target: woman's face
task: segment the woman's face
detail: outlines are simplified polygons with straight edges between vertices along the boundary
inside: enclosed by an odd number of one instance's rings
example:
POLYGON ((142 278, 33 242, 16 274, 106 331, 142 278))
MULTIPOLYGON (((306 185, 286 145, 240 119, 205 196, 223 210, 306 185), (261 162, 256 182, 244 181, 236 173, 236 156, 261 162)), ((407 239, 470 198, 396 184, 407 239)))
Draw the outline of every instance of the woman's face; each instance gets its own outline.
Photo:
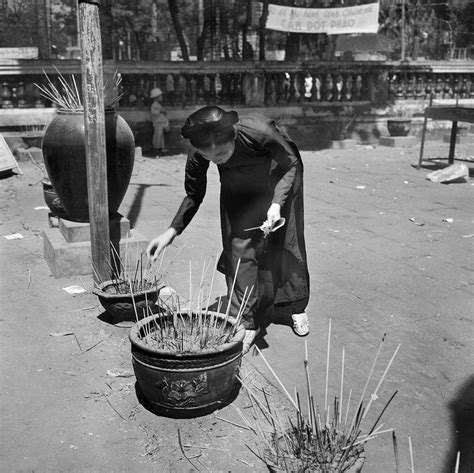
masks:
POLYGON ((219 144, 213 144, 209 147, 205 149, 198 149, 199 153, 206 159, 218 165, 224 163, 228 161, 232 155, 235 149, 235 144, 234 140, 232 140, 227 142, 219 144))

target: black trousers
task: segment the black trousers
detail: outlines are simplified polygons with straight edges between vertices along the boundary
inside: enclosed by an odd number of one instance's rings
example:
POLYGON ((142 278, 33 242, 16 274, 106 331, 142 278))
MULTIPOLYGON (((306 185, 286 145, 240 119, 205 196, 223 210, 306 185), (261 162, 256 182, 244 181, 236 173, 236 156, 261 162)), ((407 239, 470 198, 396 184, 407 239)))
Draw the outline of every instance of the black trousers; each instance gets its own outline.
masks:
MULTIPOLYGON (((257 230, 258 234, 245 238, 234 236, 231 241, 230 254, 226 255, 232 269, 232 274, 227 274, 226 279, 229 300, 231 301, 230 315, 236 316, 243 309, 242 322, 246 329, 255 329, 266 324, 273 315, 276 290, 275 283, 278 279, 275 275, 274 261, 271 250, 271 234, 265 238, 261 232, 257 230), (250 297, 245 307, 240 307, 246 298, 251 290, 250 297), (237 266, 238 270, 236 275, 237 266)), ((277 308, 280 319, 283 313, 291 320, 291 314, 304 312, 309 299, 307 298, 278 305, 277 308)))

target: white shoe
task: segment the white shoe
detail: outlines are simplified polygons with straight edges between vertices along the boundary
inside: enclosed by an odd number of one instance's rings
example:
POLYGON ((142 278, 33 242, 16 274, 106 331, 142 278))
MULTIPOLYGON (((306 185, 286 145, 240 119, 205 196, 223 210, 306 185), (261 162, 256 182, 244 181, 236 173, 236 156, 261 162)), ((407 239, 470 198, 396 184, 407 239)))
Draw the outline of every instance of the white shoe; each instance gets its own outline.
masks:
POLYGON ((309 329, 309 323, 308 318, 306 312, 304 312, 299 314, 295 314, 291 315, 293 322, 292 328, 295 334, 302 337, 308 335, 310 330, 309 329))

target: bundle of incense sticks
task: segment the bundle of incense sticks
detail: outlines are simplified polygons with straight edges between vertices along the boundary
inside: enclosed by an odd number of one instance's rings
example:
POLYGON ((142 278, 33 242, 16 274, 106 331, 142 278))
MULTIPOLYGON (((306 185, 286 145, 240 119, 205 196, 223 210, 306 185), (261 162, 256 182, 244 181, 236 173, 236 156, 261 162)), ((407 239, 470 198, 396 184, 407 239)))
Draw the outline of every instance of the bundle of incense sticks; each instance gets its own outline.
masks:
POLYGON ((125 294, 136 294, 144 291, 157 290, 164 285, 164 275, 161 271, 161 263, 159 267, 146 267, 146 257, 142 252, 138 254, 138 246, 135 255, 129 254, 127 245, 126 244, 124 257, 122 258, 114 245, 110 242, 111 252, 111 258, 107 261, 110 271, 110 278, 107 282, 102 280, 93 262, 92 263, 92 268, 95 278, 95 282, 99 289, 106 282, 110 283, 106 289, 106 293, 125 294))
MULTIPOLYGON (((35 83, 35 86, 39 89, 42 96, 57 106, 61 109, 75 111, 83 111, 83 106, 80 91, 74 75, 70 75, 71 79, 70 82, 62 75, 56 66, 53 66, 58 76, 56 80, 51 79, 43 69, 43 72, 46 78, 46 84, 44 85, 35 83)), ((119 72, 115 70, 111 81, 106 81, 103 88, 104 98, 109 100, 104 104, 106 108, 111 108, 115 106, 122 97, 123 93, 119 93, 119 90, 122 78, 119 72)))
POLYGON ((258 450, 250 450, 269 467, 292 471, 343 472, 364 461, 364 444, 384 433, 393 432, 393 429, 382 429, 383 425, 378 423, 398 391, 393 393, 382 407, 375 421, 365 426, 369 411, 378 397, 378 392, 399 349, 400 345, 396 348, 375 388, 366 403, 367 391, 383 346, 385 341, 385 334, 380 343, 360 398, 352 414, 350 412, 353 389, 349 390, 347 401, 343 400, 344 391, 345 349, 343 347, 339 395, 334 397, 333 402, 329 403, 328 388, 330 369, 331 334, 331 320, 329 323, 326 368, 324 406, 317 405, 313 397, 309 367, 307 343, 305 343, 305 355, 303 365, 306 381, 306 409, 304 414, 302 406, 302 396, 297 392, 291 396, 278 376, 258 348, 255 348, 291 403, 294 416, 286 420, 282 419, 277 406, 272 406, 264 388, 257 387, 242 377, 241 382, 247 392, 252 408, 252 416, 245 415, 239 411, 246 425, 260 439, 258 450))
MULTIPOLYGON (((239 327, 246 307, 253 291, 253 287, 245 289, 237 313, 233 315, 230 314, 232 297, 240 264, 239 260, 236 269, 225 313, 221 313, 222 306, 220 297, 217 311, 209 311, 209 307, 218 258, 216 257, 213 271, 208 288, 204 282, 212 262, 203 264, 200 281, 196 290, 193 292, 192 279, 192 264, 189 262, 189 293, 188 308, 183 307, 180 296, 176 293, 171 293, 165 298, 158 295, 157 308, 154 314, 147 304, 140 315, 134 305, 137 322, 142 316, 147 319, 142 321, 139 336, 145 343, 156 349, 185 352, 194 352, 206 349, 212 349, 231 341, 239 327)), ((133 288, 129 282, 130 290, 133 288)))

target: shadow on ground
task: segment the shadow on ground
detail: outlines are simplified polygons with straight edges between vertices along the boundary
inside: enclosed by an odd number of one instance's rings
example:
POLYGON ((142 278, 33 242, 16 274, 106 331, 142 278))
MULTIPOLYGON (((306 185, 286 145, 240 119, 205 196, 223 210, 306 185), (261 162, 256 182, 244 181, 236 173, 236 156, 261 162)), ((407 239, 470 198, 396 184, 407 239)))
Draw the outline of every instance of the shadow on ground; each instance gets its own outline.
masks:
POLYGON ((458 473, 472 473, 474 470, 474 376, 471 376, 461 387, 458 392, 456 397, 449 403, 453 434, 453 440, 451 450, 446 458, 443 471, 455 471, 457 453, 460 452, 460 460, 458 473))

